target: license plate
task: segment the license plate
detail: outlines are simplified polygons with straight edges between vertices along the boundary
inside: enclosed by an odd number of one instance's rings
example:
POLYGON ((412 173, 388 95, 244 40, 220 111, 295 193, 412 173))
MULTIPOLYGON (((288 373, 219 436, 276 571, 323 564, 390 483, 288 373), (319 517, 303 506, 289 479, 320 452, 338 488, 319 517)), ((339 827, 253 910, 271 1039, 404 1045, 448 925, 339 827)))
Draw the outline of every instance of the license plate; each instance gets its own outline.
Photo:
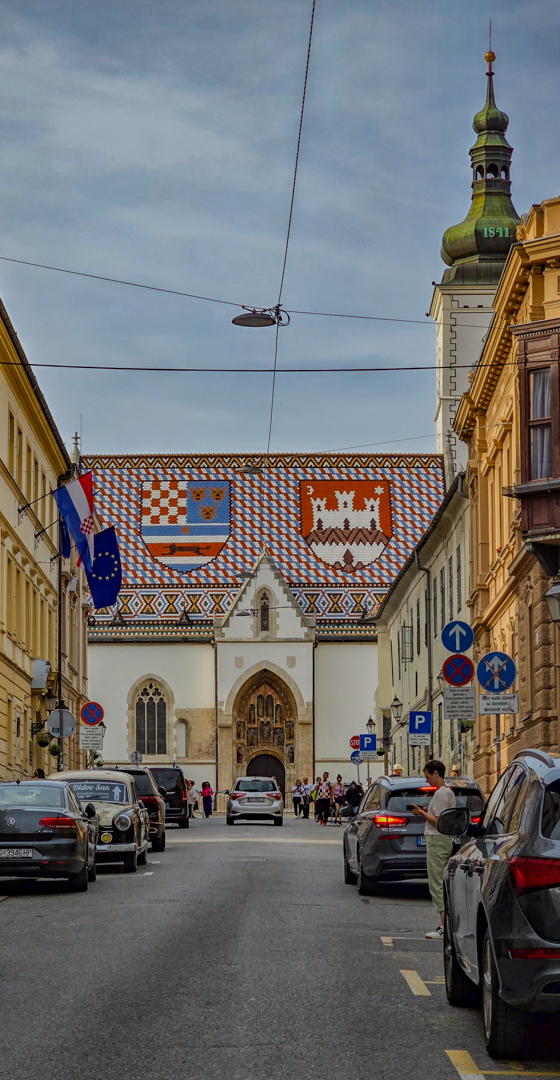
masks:
POLYGON ((426 846, 426 840, 424 835, 421 835, 417 837, 417 845, 420 846, 426 846))
POLYGON ((4 849, 0 849, 0 858, 9 859, 21 859, 25 858, 28 859, 32 858, 32 849, 22 848, 8 848, 4 849))
POLYGON ((260 803, 264 801, 260 798, 248 797, 246 801, 249 803, 260 803))

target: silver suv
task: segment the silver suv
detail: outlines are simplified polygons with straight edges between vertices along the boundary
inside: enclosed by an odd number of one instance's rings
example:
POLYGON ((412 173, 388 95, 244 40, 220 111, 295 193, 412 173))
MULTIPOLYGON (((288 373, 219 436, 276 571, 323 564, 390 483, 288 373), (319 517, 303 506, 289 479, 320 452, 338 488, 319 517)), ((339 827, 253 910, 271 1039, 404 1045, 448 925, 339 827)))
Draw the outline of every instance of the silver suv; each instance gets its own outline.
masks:
POLYGON ((284 801, 275 779, 270 777, 260 777, 253 776, 241 778, 236 780, 229 794, 226 813, 226 824, 232 826, 237 819, 273 819, 275 826, 282 826, 283 822, 284 801))

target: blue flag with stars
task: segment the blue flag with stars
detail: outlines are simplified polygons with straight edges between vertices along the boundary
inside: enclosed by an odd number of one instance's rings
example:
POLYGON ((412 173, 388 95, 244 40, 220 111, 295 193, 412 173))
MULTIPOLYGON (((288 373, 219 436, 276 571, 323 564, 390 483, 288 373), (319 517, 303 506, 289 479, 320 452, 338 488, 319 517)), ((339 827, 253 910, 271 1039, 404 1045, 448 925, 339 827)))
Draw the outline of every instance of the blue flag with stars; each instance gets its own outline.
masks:
POLYGON ((94 535, 94 558, 91 572, 86 572, 88 582, 95 609, 109 607, 115 604, 122 584, 122 574, 120 557, 115 528, 112 526, 94 535))

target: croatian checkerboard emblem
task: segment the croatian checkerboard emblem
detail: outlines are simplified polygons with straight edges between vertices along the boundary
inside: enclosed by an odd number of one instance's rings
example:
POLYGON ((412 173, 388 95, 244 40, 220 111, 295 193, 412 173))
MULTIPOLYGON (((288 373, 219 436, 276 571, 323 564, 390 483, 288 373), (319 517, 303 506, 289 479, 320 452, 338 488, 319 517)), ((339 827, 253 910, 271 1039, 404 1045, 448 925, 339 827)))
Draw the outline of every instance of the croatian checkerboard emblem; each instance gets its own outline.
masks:
POLYGON ((388 543, 392 533, 389 481, 340 479, 336 480, 302 481, 300 485, 302 534, 317 557, 334 569, 350 572, 360 570, 376 561, 388 543))
POLYGON ((142 486, 142 538, 152 556, 159 562, 173 570, 184 572, 203 566, 218 555, 228 538, 230 531, 230 498, 229 481, 207 481, 170 478, 145 481, 142 486))

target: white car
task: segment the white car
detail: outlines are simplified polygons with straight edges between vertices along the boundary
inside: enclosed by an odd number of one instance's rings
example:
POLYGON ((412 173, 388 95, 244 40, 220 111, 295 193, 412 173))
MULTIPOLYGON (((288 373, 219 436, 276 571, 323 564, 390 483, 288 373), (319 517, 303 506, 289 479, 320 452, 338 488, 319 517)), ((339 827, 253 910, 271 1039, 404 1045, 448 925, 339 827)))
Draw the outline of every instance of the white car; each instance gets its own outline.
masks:
POLYGON ((231 826, 239 819, 272 819, 276 826, 282 826, 283 822, 284 803, 282 795, 274 778, 252 776, 237 779, 229 793, 226 815, 226 823, 231 826))

